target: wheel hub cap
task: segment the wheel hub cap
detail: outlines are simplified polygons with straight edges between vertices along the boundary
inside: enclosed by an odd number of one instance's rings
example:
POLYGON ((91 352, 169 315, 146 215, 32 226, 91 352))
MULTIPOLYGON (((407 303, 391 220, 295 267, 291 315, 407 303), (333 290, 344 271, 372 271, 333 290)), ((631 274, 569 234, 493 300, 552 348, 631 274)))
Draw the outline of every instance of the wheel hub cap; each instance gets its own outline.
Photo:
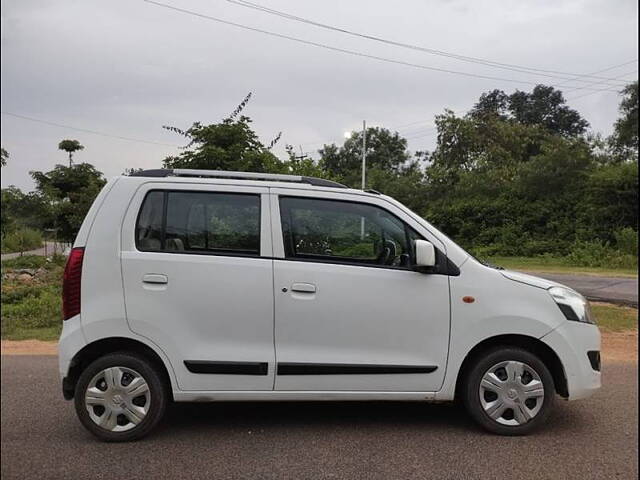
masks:
POLYGON ((538 373, 531 367, 524 363, 516 361, 504 361, 493 366, 485 372, 480 382, 479 394, 481 405, 485 412, 492 420, 504 425, 515 426, 522 425, 532 420, 541 410, 544 400, 544 386, 538 373))
POLYGON ((148 384, 138 372, 129 368, 116 366, 104 369, 92 378, 85 393, 85 407, 92 421, 106 430, 117 432, 130 430, 142 422, 148 413, 150 402, 150 393, 148 384))

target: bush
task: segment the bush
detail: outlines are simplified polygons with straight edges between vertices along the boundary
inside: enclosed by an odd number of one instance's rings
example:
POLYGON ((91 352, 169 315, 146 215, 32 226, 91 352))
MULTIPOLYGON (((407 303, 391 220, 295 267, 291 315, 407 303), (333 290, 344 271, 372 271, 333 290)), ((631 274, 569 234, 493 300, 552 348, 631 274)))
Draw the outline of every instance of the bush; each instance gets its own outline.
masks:
POLYGON ((628 227, 615 232, 614 235, 617 250, 625 254, 633 255, 637 256, 638 252, 638 233, 631 228, 628 227))
POLYGON ((2 261, 2 269, 36 269, 43 267, 48 270, 53 270, 57 267, 63 266, 66 264, 67 256, 56 254, 48 258, 43 256, 35 255, 25 255, 2 261))
POLYGON ((620 268, 637 269, 638 263, 638 259, 637 255, 628 253, 611 248, 609 244, 598 241, 580 241, 575 242, 566 258, 566 263, 573 266, 594 267, 620 268))
POLYGON ((61 316, 61 294, 63 265, 66 259, 59 255, 49 259, 37 256, 24 256, 2 262, 2 274, 8 273, 12 270, 27 269, 39 270, 30 280, 22 281, 7 275, 3 280, 1 288, 1 322, 3 338, 31 338, 43 329, 47 329, 47 337, 55 338, 58 334, 62 323, 61 316))
POLYGON ((7 234, 2 237, 2 244, 1 249, 2 253, 8 253, 26 251, 35 249, 41 247, 43 242, 42 234, 38 231, 30 229, 22 229, 7 234))

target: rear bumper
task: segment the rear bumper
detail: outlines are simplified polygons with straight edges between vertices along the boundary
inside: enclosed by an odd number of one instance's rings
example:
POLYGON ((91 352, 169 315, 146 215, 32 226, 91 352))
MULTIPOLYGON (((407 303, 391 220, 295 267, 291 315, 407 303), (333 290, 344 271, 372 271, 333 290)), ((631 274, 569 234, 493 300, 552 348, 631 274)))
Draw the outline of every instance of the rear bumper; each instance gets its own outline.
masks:
MULTIPOLYGON (((69 383, 67 379, 72 360, 77 353, 87 344, 81 326, 80 314, 65 321, 64 320, 62 332, 58 344, 58 357, 59 375, 63 382, 63 391, 66 392, 69 390, 69 383)), ((67 392, 64 397, 67 398, 67 392)))
POLYGON ((571 321, 567 321, 540 339, 554 350, 561 360, 566 378, 569 396, 567 400, 576 400, 589 397, 601 387, 601 374, 599 370, 600 334, 598 327, 594 325, 571 321), (593 352, 597 352, 598 362, 593 361, 596 356, 593 352))

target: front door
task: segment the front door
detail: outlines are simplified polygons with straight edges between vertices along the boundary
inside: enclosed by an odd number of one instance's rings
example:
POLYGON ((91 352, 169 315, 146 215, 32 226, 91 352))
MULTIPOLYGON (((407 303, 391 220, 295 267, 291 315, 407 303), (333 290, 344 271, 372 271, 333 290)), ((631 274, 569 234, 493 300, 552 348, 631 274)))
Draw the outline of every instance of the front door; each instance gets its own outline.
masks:
POLYGON ((334 194, 334 199, 314 198, 309 192, 292 195, 282 190, 279 197, 272 198, 272 212, 280 221, 274 218, 274 232, 282 233, 282 258, 274 261, 276 361, 277 365, 276 390, 321 391, 438 391, 445 373, 449 336, 449 283, 446 275, 421 273, 411 270, 414 240, 423 237, 435 243, 413 219, 383 199, 360 202, 346 201, 350 197, 334 194))
POLYGON ((122 266, 127 318, 131 330, 149 339, 165 351, 172 364, 180 389, 189 391, 236 390, 273 390, 274 375, 272 250, 267 188, 193 184, 166 184, 144 185, 135 198, 125 219, 122 237, 122 266))

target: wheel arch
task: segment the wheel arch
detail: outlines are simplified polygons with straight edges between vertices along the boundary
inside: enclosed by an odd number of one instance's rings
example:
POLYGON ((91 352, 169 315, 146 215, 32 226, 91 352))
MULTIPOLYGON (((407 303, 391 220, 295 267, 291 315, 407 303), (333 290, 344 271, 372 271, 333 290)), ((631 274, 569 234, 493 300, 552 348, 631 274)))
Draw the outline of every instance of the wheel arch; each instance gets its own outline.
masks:
POLYGON ((74 397, 74 393, 77 382, 84 369, 94 361, 99 358, 107 354, 118 352, 130 352, 139 354, 150 362, 156 367, 161 376, 169 394, 169 398, 173 398, 171 377, 167 366, 158 353, 152 348, 146 344, 138 340, 125 337, 108 337, 91 342, 78 351, 71 360, 67 376, 63 380, 63 393, 65 399, 70 400, 74 397))
POLYGON ((552 374, 556 393, 565 398, 569 397, 568 384, 564 368, 560 359, 553 349, 537 338, 518 334, 506 334, 490 337, 483 340, 474 346, 467 354, 459 370, 456 381, 455 396, 456 399, 460 398, 460 391, 467 375, 476 359, 488 350, 497 347, 519 347, 539 357, 552 374))

